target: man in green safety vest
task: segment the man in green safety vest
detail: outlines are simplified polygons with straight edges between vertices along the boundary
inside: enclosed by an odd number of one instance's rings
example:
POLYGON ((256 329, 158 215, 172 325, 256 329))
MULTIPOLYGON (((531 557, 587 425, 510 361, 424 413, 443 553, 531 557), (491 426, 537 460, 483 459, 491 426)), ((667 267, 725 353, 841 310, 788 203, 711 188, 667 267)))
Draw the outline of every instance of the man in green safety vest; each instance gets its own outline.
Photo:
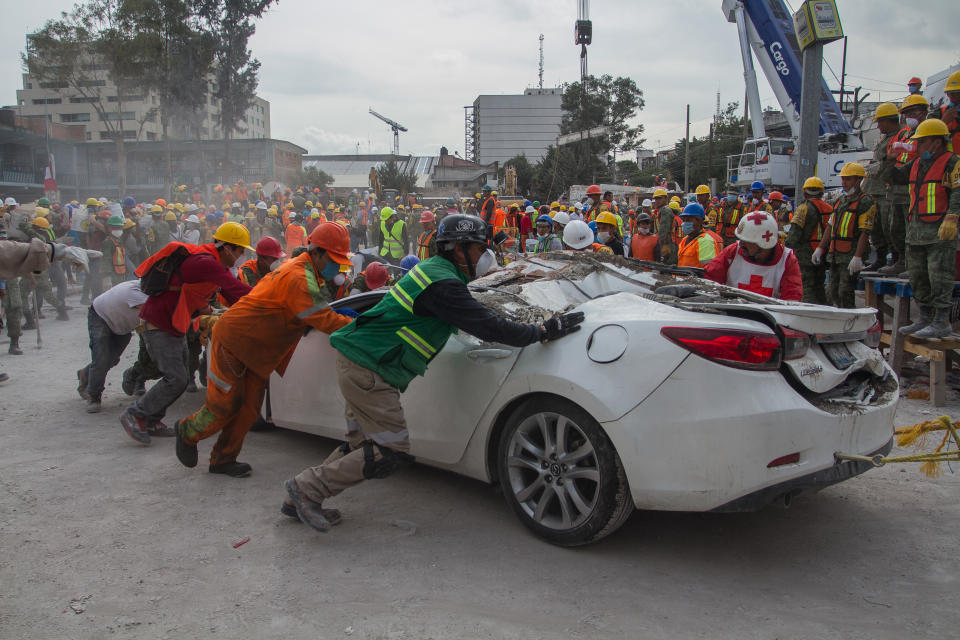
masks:
POLYGON ((408 243, 406 224, 392 208, 384 207, 380 212, 381 245, 380 256, 395 266, 399 264, 400 259, 405 256, 408 243))
POLYGON ((547 343, 579 330, 584 317, 582 311, 557 315, 539 325, 518 323, 505 319, 473 299, 466 285, 489 271, 496 264, 493 252, 487 249, 487 224, 477 216, 453 214, 441 221, 437 234, 438 255, 416 264, 373 308, 330 336, 330 345, 337 350, 336 368, 340 390, 345 401, 346 443, 334 450, 320 466, 308 468, 284 483, 288 495, 280 509, 285 515, 296 517, 318 531, 327 531, 332 524, 320 508, 325 500, 366 479, 385 478, 402 465, 413 461, 400 395, 414 378, 425 373, 429 364, 458 328, 484 341, 522 347, 538 342, 547 343))

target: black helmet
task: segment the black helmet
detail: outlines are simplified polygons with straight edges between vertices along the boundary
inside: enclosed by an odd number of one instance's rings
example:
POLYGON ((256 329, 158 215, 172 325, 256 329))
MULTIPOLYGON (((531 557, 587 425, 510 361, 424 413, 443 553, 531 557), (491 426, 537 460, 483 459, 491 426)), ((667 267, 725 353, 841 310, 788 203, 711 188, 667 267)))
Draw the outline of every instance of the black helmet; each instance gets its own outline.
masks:
POLYGON ((651 217, 649 213, 643 212, 642 212, 638 214, 636 218, 637 222, 647 221, 651 221, 651 217))
POLYGON ((486 243, 488 238, 488 228, 485 222, 477 216, 460 214, 454 214, 444 217, 438 227, 436 239, 438 243, 486 243))

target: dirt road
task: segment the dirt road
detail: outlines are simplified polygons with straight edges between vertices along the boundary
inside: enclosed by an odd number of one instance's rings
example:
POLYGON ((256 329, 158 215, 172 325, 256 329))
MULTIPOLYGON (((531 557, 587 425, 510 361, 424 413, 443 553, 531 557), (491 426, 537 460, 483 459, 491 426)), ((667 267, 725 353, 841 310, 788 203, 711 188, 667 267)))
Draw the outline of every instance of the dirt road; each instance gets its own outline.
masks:
MULTIPOLYGON (((88 415, 76 392, 75 371, 87 361, 86 308, 74 308, 70 323, 43 320, 44 349, 36 351, 33 332, 23 337, 25 356, 6 356, 6 338, 0 340, 0 368, 12 377, 0 390, 0 638, 350 638, 897 638, 942 638, 955 636, 958 599, 957 531, 960 527, 960 478, 949 473, 929 480, 914 466, 888 466, 794 503, 790 510, 769 509, 753 514, 635 513, 620 531, 597 545, 573 550, 555 548, 533 537, 511 514, 500 496, 483 484, 417 465, 384 481, 370 481, 330 503, 344 511, 344 522, 324 536, 279 514, 283 481, 307 465, 321 461, 334 442, 283 430, 250 434, 240 459, 254 465, 252 477, 237 479, 207 474, 204 460, 212 441, 201 443, 201 465, 190 471, 176 461, 172 439, 141 447, 122 432, 117 416, 130 400, 119 391, 120 373, 135 355, 135 341, 109 377, 102 414, 88 415)), ((901 426, 944 413, 960 416, 960 404, 954 391, 945 412, 921 401, 904 400, 896 422, 901 426)), ((199 407, 203 394, 186 394, 168 414, 169 423, 199 407)))

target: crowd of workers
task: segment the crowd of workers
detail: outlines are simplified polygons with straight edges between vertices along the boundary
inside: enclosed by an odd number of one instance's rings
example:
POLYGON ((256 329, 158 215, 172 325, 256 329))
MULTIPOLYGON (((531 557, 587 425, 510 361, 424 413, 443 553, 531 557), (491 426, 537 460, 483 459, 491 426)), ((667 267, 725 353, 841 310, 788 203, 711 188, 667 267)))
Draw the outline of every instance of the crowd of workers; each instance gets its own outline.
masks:
POLYGON ((458 328, 485 340, 518 346, 555 340, 579 329, 582 313, 558 315, 537 326, 508 321, 471 298, 467 283, 523 255, 568 250, 635 258, 640 264, 698 268, 710 280, 777 298, 852 307, 858 274, 868 269, 896 275, 905 265, 922 316, 903 331, 932 338, 948 336, 960 205, 960 159, 951 151, 960 140, 956 112, 960 99, 960 72, 947 81, 948 105, 930 118, 924 96, 914 93, 898 105, 881 103, 873 117, 883 135, 868 166, 850 162, 841 169, 842 193, 830 203, 820 178, 808 178, 794 208, 782 194, 757 181, 745 197, 732 188, 720 197, 701 184, 685 200, 659 186, 634 209, 592 184, 581 202, 502 201, 490 185, 468 201, 451 198, 431 209, 415 201, 379 201, 372 191, 354 192, 340 201, 316 187, 273 192, 268 203, 259 184, 213 189, 220 206, 194 202, 91 199, 62 206, 41 197, 30 210, 7 197, 0 232, 0 288, 11 355, 21 355, 21 331, 36 328, 44 301, 56 310, 58 320, 68 320, 65 296, 69 282, 82 285, 81 304, 87 304, 91 360, 77 372, 78 392, 91 412, 100 411, 106 376, 137 333, 140 346, 136 363, 122 373, 122 389, 134 399, 119 417, 124 432, 139 443, 150 444, 153 437, 175 437, 177 459, 188 468, 198 465, 197 442, 216 435, 208 471, 235 477, 249 475, 251 466, 237 460, 246 434, 259 415, 271 373, 283 374, 305 328, 329 333, 341 392, 345 400, 346 441, 321 464, 288 479, 281 511, 323 532, 342 519, 338 511, 321 506, 326 499, 366 479, 386 477, 411 458, 400 395, 458 328), (207 389, 204 406, 170 426, 163 422, 169 407, 186 391, 197 390, 196 372, 207 389), (346 295, 388 287, 388 294, 363 314, 330 304, 346 295))

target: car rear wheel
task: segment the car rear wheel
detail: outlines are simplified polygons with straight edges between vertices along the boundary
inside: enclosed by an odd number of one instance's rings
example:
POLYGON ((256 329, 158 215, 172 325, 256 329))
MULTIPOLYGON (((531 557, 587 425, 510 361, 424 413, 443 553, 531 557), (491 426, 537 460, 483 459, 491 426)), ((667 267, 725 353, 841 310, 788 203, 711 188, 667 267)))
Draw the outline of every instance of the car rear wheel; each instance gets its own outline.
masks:
POLYGON ((525 525, 542 538, 561 546, 575 546, 597 541, 619 528, 634 509, 622 464, 613 446, 595 419, 575 405, 557 398, 534 398, 520 405, 509 418, 499 445, 498 472, 501 486, 507 502, 525 525))

